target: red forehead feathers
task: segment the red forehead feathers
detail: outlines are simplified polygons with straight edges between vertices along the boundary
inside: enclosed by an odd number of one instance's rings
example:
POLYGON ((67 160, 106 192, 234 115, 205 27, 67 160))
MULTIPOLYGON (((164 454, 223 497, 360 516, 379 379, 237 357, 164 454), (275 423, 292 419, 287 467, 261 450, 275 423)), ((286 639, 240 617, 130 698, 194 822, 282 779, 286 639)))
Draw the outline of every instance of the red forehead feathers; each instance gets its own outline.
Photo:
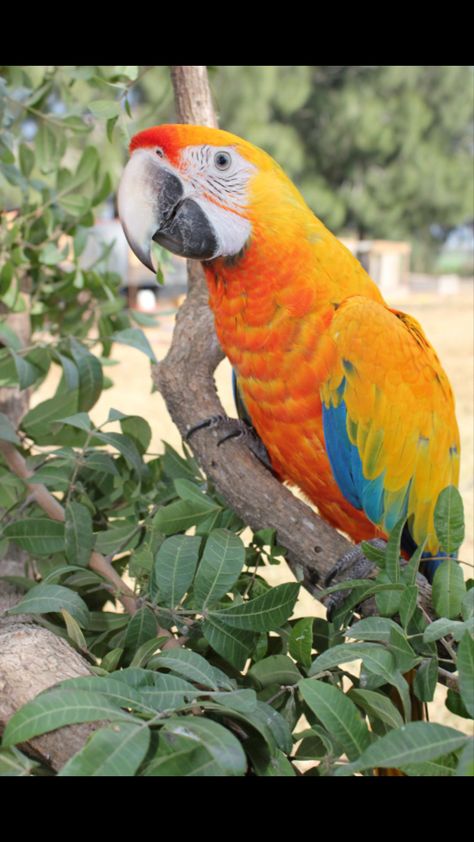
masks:
POLYGON ((173 163, 177 162, 181 148, 179 141, 179 132, 173 130, 175 126, 157 126, 141 131, 132 138, 129 148, 131 153, 138 148, 159 147, 163 149, 167 158, 173 163))
POLYGON ((130 143, 130 153, 139 148, 147 148, 160 147, 164 152, 168 160, 174 165, 179 165, 181 151, 188 146, 205 145, 218 147, 223 146, 231 146, 237 149, 241 155, 262 169, 274 169, 278 166, 265 152, 247 141, 231 133, 219 129, 202 126, 185 124, 166 124, 145 129, 134 136, 130 143))

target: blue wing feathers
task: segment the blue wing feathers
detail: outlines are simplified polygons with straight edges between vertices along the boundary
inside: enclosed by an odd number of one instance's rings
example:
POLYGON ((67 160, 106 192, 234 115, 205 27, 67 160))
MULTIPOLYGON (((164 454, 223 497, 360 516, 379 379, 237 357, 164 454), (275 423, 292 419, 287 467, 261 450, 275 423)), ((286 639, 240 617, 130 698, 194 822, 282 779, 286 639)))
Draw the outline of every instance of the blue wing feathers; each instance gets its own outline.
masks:
MULTIPOLYGON (((334 477, 342 494, 356 508, 364 511, 369 519, 389 533, 402 516, 407 516, 411 481, 397 492, 389 492, 384 487, 385 471, 374 479, 369 480, 364 476, 361 459, 356 445, 351 443, 347 430, 347 411, 343 396, 346 382, 344 378, 337 390, 338 405, 331 404, 327 407, 323 402, 323 425, 326 449, 334 477)), ((432 554, 423 552, 421 570, 431 582, 434 573, 446 554, 439 553, 434 561, 432 554)), ((409 532, 407 523, 402 538, 402 548, 411 555, 416 548, 416 544, 409 532)))

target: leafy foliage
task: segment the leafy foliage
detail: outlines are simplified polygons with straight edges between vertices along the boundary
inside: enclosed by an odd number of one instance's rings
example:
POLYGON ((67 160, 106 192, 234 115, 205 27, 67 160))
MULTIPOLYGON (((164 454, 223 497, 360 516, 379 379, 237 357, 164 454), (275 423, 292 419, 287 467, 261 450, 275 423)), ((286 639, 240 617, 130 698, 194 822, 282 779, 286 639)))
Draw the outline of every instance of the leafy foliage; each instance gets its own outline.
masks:
MULTIPOLYGON (((246 526, 226 505, 184 446, 184 456, 165 444, 163 456, 148 453, 152 430, 146 420, 114 408, 99 423, 89 415, 109 382, 104 374, 115 341, 142 351, 144 367, 155 359, 147 337, 118 294, 120 279, 105 265, 84 269, 79 260, 96 209, 111 189, 100 150, 126 126, 132 108, 146 100, 155 68, 73 68, 10 68, 0 82, 2 133, 0 167, 17 200, 18 212, 2 222, 0 285, 6 314, 31 308, 32 342, 24 348, 1 315, 0 384, 25 389, 39 385, 53 365, 61 372, 55 393, 29 411, 17 426, 0 414, 0 440, 21 452, 35 481, 43 483, 65 509, 65 523, 50 520, 18 479, 0 461, 0 548, 4 555, 10 543, 22 547, 34 561, 36 579, 16 578, 26 593, 10 614, 27 614, 70 642, 89 662, 91 675, 62 682, 29 702, 8 721, 0 751, 1 775, 37 775, 48 771, 16 748, 38 735, 77 722, 99 723, 84 747, 61 768, 60 776, 148 775, 291 776, 304 774, 319 775, 374 774, 374 767, 395 766, 409 775, 462 775, 472 773, 471 744, 464 733, 431 723, 412 721, 415 705, 431 701, 441 670, 455 677, 446 705, 464 718, 472 717, 474 590, 464 583, 457 560, 445 560, 436 574, 432 601, 439 618, 430 623, 419 606, 417 573, 423 547, 406 563, 399 563, 403 520, 394 527, 385 552, 368 547, 379 571, 375 580, 354 580, 351 593, 331 620, 293 616, 300 586, 294 582, 271 588, 261 571, 285 555, 272 530, 263 529, 247 538, 246 526), (132 578, 138 607, 133 616, 119 612, 109 582, 89 566, 92 551, 104 554, 118 572, 132 578), (380 616, 362 619, 357 608, 363 599, 375 595, 380 616), (24 135, 26 119, 37 127, 33 142, 24 135)), ((462 540, 462 509, 454 491, 448 489, 437 508, 437 528, 445 551, 452 552, 462 540)), ((299 67, 300 91, 290 108, 286 68, 278 77, 282 90, 267 97, 283 119, 311 96, 311 74, 299 67)), ((253 77, 251 67, 242 77, 243 88, 253 77)), ((277 142, 291 143, 291 131, 277 142)), ((348 589, 346 582, 327 591, 348 589)))

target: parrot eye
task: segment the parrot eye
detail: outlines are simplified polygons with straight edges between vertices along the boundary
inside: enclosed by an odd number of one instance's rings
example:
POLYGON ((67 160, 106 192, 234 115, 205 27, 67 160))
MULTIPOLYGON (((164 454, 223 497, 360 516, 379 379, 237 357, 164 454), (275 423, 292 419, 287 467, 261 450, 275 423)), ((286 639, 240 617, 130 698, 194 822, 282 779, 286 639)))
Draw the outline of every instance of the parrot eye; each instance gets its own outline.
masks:
POLYGON ((214 162, 217 169, 221 170, 227 170, 230 166, 232 162, 231 155, 227 152, 221 151, 217 152, 214 158, 214 162))
POLYGON ((164 152, 162 148, 158 147, 155 149, 155 153, 161 158, 165 157, 164 156, 164 152))

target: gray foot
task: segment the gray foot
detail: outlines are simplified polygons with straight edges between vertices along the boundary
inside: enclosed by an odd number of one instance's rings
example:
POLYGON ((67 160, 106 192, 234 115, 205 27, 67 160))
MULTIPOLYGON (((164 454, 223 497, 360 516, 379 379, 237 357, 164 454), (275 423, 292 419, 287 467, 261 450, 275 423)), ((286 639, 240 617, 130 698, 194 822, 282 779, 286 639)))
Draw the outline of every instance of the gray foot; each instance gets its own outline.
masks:
MULTIPOLYGON (((327 576, 324 583, 327 588, 332 583, 342 582, 346 579, 361 579, 368 578, 374 568, 374 564, 364 555, 360 545, 356 545, 339 559, 327 576)), ((350 594, 350 590, 345 591, 338 591, 328 596, 324 601, 327 611, 327 615, 329 620, 350 594)), ((366 542, 380 549, 385 549, 386 543, 384 540, 377 538, 366 542)))
POLYGON ((273 473, 274 473, 268 453, 262 441, 252 426, 250 426, 245 420, 231 418, 224 415, 216 415, 208 418, 191 427, 186 434, 185 438, 187 440, 198 431, 202 429, 216 429, 223 434, 218 442, 218 446, 220 446, 229 439, 236 438, 242 438, 251 451, 264 466, 273 473))

